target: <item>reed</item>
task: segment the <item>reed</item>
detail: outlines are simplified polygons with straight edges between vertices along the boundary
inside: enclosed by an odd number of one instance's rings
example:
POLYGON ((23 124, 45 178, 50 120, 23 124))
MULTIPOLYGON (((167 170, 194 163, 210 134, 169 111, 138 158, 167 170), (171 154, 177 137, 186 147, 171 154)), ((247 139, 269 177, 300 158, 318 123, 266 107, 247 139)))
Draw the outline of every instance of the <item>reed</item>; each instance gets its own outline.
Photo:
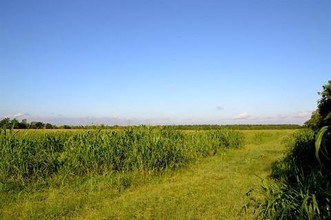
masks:
POLYGON ((155 127, 139 126, 129 128, 123 131, 111 130, 92 130, 72 132, 42 132, 38 134, 19 133, 4 131, 0 133, 0 189, 7 190, 24 187, 36 182, 50 182, 54 176, 74 176, 101 175, 118 172, 130 172, 153 173, 169 169, 178 169, 199 157, 212 156, 220 150, 235 147, 240 147, 243 143, 243 135, 239 132, 225 129, 191 132, 185 132, 168 127, 155 127))

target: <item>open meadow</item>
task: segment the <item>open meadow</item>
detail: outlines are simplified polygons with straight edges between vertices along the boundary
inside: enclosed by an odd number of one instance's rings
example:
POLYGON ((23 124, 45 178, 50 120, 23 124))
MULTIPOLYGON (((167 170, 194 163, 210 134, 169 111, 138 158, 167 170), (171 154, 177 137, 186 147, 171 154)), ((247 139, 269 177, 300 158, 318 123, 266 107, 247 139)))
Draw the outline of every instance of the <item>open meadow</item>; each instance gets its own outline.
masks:
POLYGON ((331 0, 309 1, 186 0, 138 1, 74 0, 32 1, 0 0, 0 220, 117 219, 217 219, 318 220, 331 219, 331 23, 331 0))
POLYGON ((255 200, 263 199, 263 195, 257 192, 263 180, 270 175, 271 164, 283 155, 284 147, 283 140, 295 131, 283 129, 273 130, 231 130, 227 129, 209 130, 179 130, 163 127, 149 127, 142 126, 123 130, 83 130, 22 131, 2 132, 0 141, 1 145, 0 155, 1 159, 0 187, 1 191, 0 219, 172 219, 252 219, 256 217, 255 208, 250 194, 255 193, 255 200))

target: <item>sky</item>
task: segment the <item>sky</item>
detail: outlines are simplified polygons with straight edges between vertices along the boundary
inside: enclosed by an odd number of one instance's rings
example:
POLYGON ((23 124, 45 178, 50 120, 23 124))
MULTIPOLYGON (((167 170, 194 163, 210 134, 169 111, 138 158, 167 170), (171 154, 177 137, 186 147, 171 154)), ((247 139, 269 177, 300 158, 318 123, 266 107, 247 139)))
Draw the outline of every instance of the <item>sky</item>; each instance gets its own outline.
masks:
POLYGON ((38 120, 55 124, 107 124, 112 125, 155 124, 303 124, 317 107, 318 93, 331 77, 331 0, 325 0, 177 0, 0 0, 0 118, 7 117, 21 119, 38 120))

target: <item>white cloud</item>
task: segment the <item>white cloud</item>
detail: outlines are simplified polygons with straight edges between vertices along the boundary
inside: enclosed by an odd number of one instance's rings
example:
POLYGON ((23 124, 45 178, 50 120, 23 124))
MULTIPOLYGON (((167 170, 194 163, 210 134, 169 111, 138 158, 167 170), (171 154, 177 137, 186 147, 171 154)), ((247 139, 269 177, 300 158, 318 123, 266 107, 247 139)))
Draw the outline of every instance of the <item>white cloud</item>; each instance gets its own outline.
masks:
POLYGON ((21 113, 16 113, 18 114, 14 114, 13 117, 20 117, 25 115, 21 113))
POLYGON ((28 113, 23 113, 25 114, 21 113, 17 113, 15 114, 6 115, 3 117, 7 118, 5 117, 12 118, 19 118, 28 117, 31 115, 28 113))
POLYGON ((245 113, 241 113, 234 116, 234 119, 247 119, 251 117, 247 112, 243 112, 245 113))

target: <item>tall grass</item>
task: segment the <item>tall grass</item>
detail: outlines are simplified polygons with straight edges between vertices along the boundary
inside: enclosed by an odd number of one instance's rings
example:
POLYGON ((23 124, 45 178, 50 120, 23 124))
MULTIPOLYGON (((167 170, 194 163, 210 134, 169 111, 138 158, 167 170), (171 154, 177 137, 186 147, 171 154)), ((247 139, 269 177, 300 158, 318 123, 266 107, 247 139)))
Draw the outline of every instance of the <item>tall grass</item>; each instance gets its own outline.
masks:
POLYGON ((129 128, 123 131, 97 130, 82 131, 70 133, 62 132, 29 135, 25 133, 16 133, 4 131, 0 134, 0 190, 8 191, 23 188, 31 183, 42 182, 48 183, 53 177, 80 176, 128 172, 132 171, 146 173, 157 172, 168 169, 176 169, 194 160, 198 157, 214 155, 221 149, 241 146, 243 142, 243 135, 239 132, 226 129, 194 132, 186 132, 164 127, 152 127, 141 126, 129 128))
POLYGON ((243 136, 240 132, 232 130, 226 129, 220 129, 218 130, 202 131, 198 131, 190 132, 185 135, 185 141, 186 147, 190 152, 191 156, 196 157, 203 157, 215 155, 218 151, 230 148, 238 148, 242 146, 244 142, 243 136))
POLYGON ((76 134, 68 139, 65 143, 65 152, 61 155, 61 159, 64 164, 65 171, 74 174, 102 173, 112 171, 121 171, 121 172, 137 170, 142 171, 157 171, 169 168, 176 168, 187 162, 188 159, 184 152, 183 144, 184 138, 179 132, 175 132, 160 130, 156 130, 145 127, 138 127, 140 128, 130 129, 123 132, 114 132, 90 131, 76 134))
POLYGON ((263 185, 262 189, 266 197, 265 202, 261 205, 260 210, 262 217, 268 219, 331 219, 331 213, 330 209, 331 199, 331 191, 330 176, 321 168, 315 155, 315 133, 307 129, 298 132, 287 141, 288 150, 284 158, 273 165, 272 170, 272 178, 276 181, 263 185))

